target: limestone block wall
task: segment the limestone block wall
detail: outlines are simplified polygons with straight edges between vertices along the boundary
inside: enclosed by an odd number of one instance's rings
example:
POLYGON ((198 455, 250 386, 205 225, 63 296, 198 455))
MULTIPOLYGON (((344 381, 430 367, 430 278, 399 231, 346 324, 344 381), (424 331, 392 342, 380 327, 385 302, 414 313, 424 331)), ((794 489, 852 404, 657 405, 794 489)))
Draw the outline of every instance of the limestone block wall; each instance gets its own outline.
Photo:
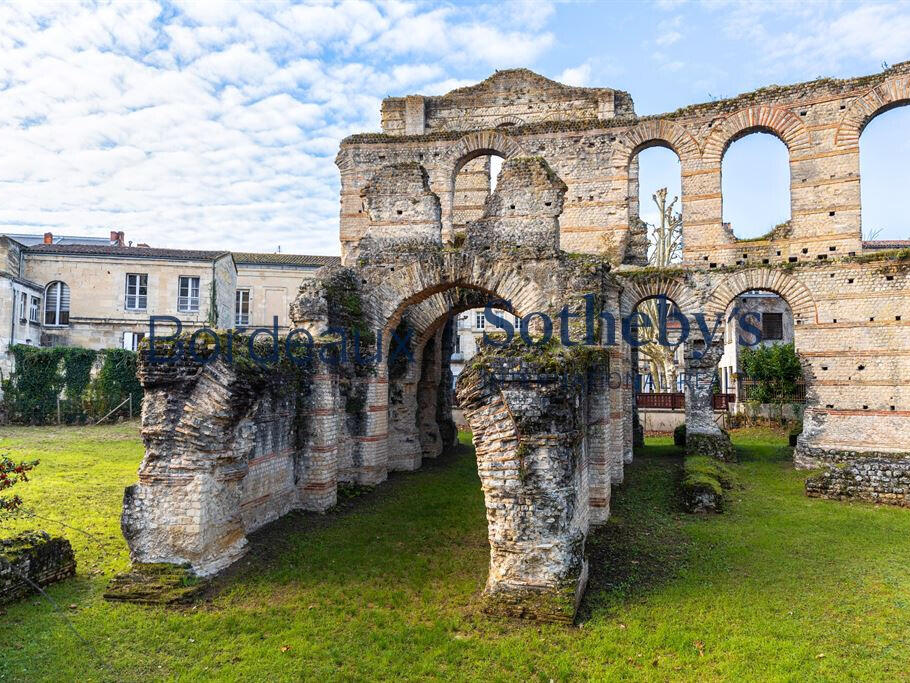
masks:
POLYGON ((324 509, 334 504, 336 480, 335 459, 326 453, 335 436, 331 428, 337 406, 337 387, 320 382, 320 373, 285 369, 251 369, 247 363, 234 364, 222 357, 205 364, 186 356, 169 364, 152 364, 147 350, 140 355, 140 378, 145 392, 142 415, 142 436, 147 450, 139 469, 139 482, 126 489, 121 525, 134 561, 188 563, 201 575, 217 572, 244 554, 247 533, 295 508, 324 509))
MULTIPOLYGON (((300 285, 303 280, 312 278, 316 268, 286 265, 246 264, 239 262, 237 266, 237 289, 250 289, 250 326, 255 327, 271 327, 273 320, 273 316, 277 316, 280 330, 285 333, 289 327, 289 308, 297 294, 300 285)), ((233 302, 231 300, 230 322, 221 326, 234 327, 233 314, 233 302)))
POLYGON ((453 231, 462 230, 467 222, 478 219, 482 216, 485 202, 490 192, 490 156, 482 156, 466 163, 455 177, 453 216, 453 231))
POLYGON ((637 152, 654 145, 672 149, 680 158, 686 264, 707 269, 739 265, 769 265, 820 260, 860 253, 859 136, 867 122, 881 111, 910 101, 910 63, 902 63, 871 76, 840 80, 826 79, 787 86, 773 86, 720 101, 694 105, 663 115, 636 118, 627 95, 607 89, 580 89, 557 85, 525 70, 501 71, 483 83, 436 98, 390 98, 383 102, 383 133, 351 136, 344 141, 337 159, 342 181, 341 236, 344 259, 368 228, 358 201, 360 191, 380 167, 393 163, 417 162, 427 169, 431 190, 440 197, 443 240, 451 240, 457 223, 456 177, 464 165, 481 155, 542 156, 568 187, 561 222, 561 247, 567 251, 609 254, 615 262, 641 263, 647 246, 637 220, 637 152), (791 221, 761 239, 740 241, 724 226, 720 168, 726 148, 738 138, 758 130, 776 135, 788 147, 791 176, 791 221))
POLYGON ((634 114, 632 101, 627 93, 606 88, 586 88, 567 86, 524 69, 498 71, 478 85, 458 89, 438 97, 409 96, 405 98, 387 98, 382 102, 381 116, 383 133, 395 135, 408 135, 439 131, 468 130, 549 121, 569 114, 580 119, 607 119, 634 114))

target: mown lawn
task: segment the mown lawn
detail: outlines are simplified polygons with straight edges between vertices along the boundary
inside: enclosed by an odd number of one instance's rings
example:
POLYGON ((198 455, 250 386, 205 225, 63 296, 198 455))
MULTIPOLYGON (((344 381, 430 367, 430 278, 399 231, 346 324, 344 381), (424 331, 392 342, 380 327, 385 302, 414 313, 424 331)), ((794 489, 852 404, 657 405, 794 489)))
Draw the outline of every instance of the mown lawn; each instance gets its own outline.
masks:
POLYGON ((375 491, 346 501, 328 516, 293 514, 254 538, 251 554, 196 607, 171 609, 107 603, 100 597, 107 580, 129 562, 118 522, 123 487, 134 481, 142 450, 134 425, 81 429, 3 428, 0 441, 17 458, 38 457, 43 461, 21 493, 38 514, 91 533, 91 537, 42 519, 29 522, 72 539, 79 564, 77 577, 47 590, 64 614, 41 597, 31 597, 0 612, 0 680, 134 680, 152 678, 258 680, 424 678, 500 680, 504 679, 641 678, 654 680, 779 679, 831 679, 898 680, 910 673, 910 510, 806 499, 801 488, 806 473, 793 471, 783 437, 765 430, 741 430, 734 435, 742 463, 735 467, 744 485, 727 515, 700 519, 680 512, 676 494, 680 460, 669 439, 653 440, 628 469, 626 483, 614 492, 612 521, 590 537, 591 580, 577 628, 492 619, 479 612, 478 595, 485 581, 488 556, 483 502, 470 448, 463 447, 413 474, 397 475, 375 491))

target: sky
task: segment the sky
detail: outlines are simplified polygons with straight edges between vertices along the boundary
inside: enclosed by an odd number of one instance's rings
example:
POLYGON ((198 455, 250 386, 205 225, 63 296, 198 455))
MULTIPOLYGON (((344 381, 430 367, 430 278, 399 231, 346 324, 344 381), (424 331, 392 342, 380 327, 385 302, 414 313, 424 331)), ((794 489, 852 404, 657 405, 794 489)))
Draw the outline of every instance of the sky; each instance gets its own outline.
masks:
MULTIPOLYGON (((433 95, 482 80, 498 68, 524 67, 571 85, 614 87, 631 92, 638 114, 654 114, 772 84, 869 74, 910 57, 910 5, 903 3, 732 2, 659 0, 653 3, 587 2, 412 3, 235 4, 202 2, 16 3, 0 5, 0 231, 107 236, 109 229, 125 230, 128 240, 164 247, 192 247, 321 254, 338 254, 339 179, 334 160, 341 138, 355 132, 378 130, 381 98, 416 93, 433 95)), ((742 238, 760 233, 788 217, 786 153, 781 142, 768 135, 752 135, 732 145, 724 161, 725 218, 742 238)), ((910 109, 891 110, 872 122, 861 139, 864 229, 881 228, 880 238, 910 239, 910 222, 902 201, 910 180, 910 109)), ((653 149, 642 154, 642 214, 649 219, 650 194, 662 185, 679 194, 678 162, 669 150, 653 149)))

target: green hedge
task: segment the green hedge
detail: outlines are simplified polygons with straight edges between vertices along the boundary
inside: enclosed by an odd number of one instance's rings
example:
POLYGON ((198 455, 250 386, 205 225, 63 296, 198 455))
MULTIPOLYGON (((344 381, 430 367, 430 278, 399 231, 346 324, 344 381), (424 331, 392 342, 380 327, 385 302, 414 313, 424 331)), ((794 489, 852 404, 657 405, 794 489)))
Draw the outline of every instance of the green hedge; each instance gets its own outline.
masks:
MULTIPOLYGON (((87 408, 93 419, 99 419, 117 406, 131 394, 133 415, 139 415, 143 392, 137 377, 137 353, 123 349, 108 349, 101 352, 105 356, 99 372, 89 385, 85 393, 87 408)), ((125 405, 123 409, 124 415, 129 410, 125 405)))
POLYGON ((136 353, 124 349, 95 350, 70 347, 39 348, 27 345, 14 345, 9 348, 14 360, 14 370, 9 379, 3 382, 3 398, 10 421, 25 424, 44 424, 57 422, 59 397, 59 418, 66 423, 80 423, 99 418, 130 394, 134 396, 134 413, 138 413, 142 392, 136 376, 136 353), (92 381, 91 369, 99 355, 103 357, 101 370, 92 381))

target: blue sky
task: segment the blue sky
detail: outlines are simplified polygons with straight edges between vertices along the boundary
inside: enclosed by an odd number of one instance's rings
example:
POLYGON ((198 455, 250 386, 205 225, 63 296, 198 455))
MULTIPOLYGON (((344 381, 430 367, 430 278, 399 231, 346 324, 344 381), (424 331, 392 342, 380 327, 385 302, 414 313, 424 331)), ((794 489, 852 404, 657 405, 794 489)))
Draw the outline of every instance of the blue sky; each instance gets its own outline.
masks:
MULTIPOLYGON (((225 3, 10 4, 0 8, 0 230, 107 235, 108 229, 125 229, 129 240, 160 245, 337 254, 338 180, 334 160, 340 139, 351 132, 379 129, 379 102, 387 95, 436 94, 486 78, 494 69, 523 66, 570 84, 615 87, 631 92, 639 114, 652 114, 774 83, 783 84, 825 76, 844 77, 877 72, 882 64, 910 59, 910 5, 902 3, 664 2, 552 4, 548 2, 450 3, 229 4, 225 3)), ((729 149, 724 168, 725 217, 742 237, 762 232, 787 216, 785 150, 774 137, 747 136, 729 149)), ((884 228, 881 237, 910 238, 903 198, 910 179, 910 109, 893 110, 872 122, 861 140, 865 226, 884 228)), ((665 185, 678 194, 678 164, 667 150, 648 150, 642 158, 643 208, 653 190, 665 185)))

